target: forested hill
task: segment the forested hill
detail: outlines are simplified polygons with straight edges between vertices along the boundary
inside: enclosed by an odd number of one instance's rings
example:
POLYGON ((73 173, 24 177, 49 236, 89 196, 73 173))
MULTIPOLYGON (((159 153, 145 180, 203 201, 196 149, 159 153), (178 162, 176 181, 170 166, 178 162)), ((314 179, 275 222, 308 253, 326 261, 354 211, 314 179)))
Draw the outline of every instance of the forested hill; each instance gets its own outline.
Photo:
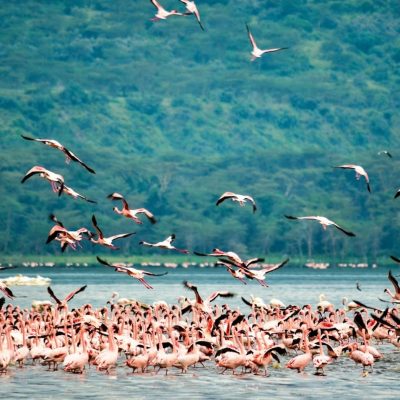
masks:
MULTIPOLYGON (((205 31, 201 30, 193 16, 172 17, 165 21, 150 22, 156 11, 148 0, 51 0, 4 1, 0 8, 0 142, 1 150, 0 167, 0 251, 4 254, 60 254, 58 244, 44 246, 49 228, 48 213, 53 212, 71 229, 88 226, 93 212, 106 235, 137 230, 134 237, 121 241, 123 254, 149 254, 149 249, 138 248, 138 240, 158 241, 173 232, 177 235, 177 246, 206 252, 214 247, 236 251, 245 256, 277 255, 375 258, 399 253, 397 236, 400 228, 400 200, 392 199, 400 184, 400 150, 399 119, 400 3, 396 0, 313 0, 249 1, 197 0, 205 31), (100 203, 95 206, 66 196, 56 197, 47 182, 35 177, 20 185, 21 177, 35 164, 65 175, 66 184, 100 203), (132 208, 145 207, 153 211, 160 223, 152 226, 146 221, 141 227, 112 213, 113 203, 105 197, 114 190, 125 195, 132 208), (93 176, 75 163, 67 165, 61 152, 20 138, 20 134, 58 139, 97 171, 93 176), (324 233, 318 223, 287 221, 282 215, 325 215, 358 235, 351 239, 333 228, 324 233), (215 202, 224 190, 253 195, 260 209, 253 215, 249 206, 243 208, 229 202, 216 207, 215 202), (357 181, 352 171, 334 170, 332 166, 346 163, 362 164, 371 177, 372 195, 367 192, 364 180, 357 181), (283 47, 290 48, 250 62, 251 47, 246 30, 247 22, 260 48, 283 47), (376 154, 383 149, 391 151, 393 158, 376 154)), ((166 9, 184 10, 184 5, 176 0, 160 0, 166 9)), ((103 251, 86 245, 82 253, 103 251)))

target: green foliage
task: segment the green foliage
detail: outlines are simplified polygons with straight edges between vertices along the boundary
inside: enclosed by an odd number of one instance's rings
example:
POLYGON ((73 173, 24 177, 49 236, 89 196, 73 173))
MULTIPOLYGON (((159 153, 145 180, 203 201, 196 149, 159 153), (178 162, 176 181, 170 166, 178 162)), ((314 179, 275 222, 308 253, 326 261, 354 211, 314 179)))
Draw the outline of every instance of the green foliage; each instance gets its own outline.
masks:
MULTIPOLYGON (((137 230, 137 235, 122 242, 122 254, 146 255, 153 252, 136 245, 140 239, 157 241, 174 232, 177 236, 177 246, 204 251, 219 247, 248 255, 283 254, 299 257, 323 256, 338 259, 350 256, 374 259, 396 251, 397 226, 400 222, 399 203, 392 199, 398 185, 399 149, 398 79, 400 9, 395 1, 265 1, 201 0, 197 2, 206 31, 202 32, 193 17, 173 17, 165 21, 151 22, 155 10, 149 1, 98 0, 42 1, 27 0, 22 8, 15 2, 4 3, 0 10, 1 31, 0 100, 0 183, 0 229, 2 254, 59 254, 57 245, 44 246, 49 228, 48 214, 53 211, 69 228, 90 227, 91 214, 95 213, 106 234, 137 230), (20 185, 20 178, 35 164, 63 174, 68 185, 100 203, 95 206, 63 196, 58 199, 45 182, 36 177, 20 185), (160 219, 159 224, 137 226, 112 212, 113 205, 105 196, 115 190, 124 194, 132 207, 147 207, 160 219), (20 139, 20 134, 57 139, 98 171, 94 177, 74 163, 67 167, 60 152, 20 139), (358 235, 350 239, 335 231, 324 232, 312 223, 286 221, 282 214, 324 214, 358 235), (218 196, 227 190, 254 196, 260 209, 254 216, 249 208, 227 203, 214 207, 218 196), (245 21, 249 25, 260 47, 288 46, 290 50, 268 55, 251 63, 245 21), (373 193, 368 195, 363 181, 356 181, 352 172, 332 170, 331 166, 343 163, 362 164, 370 174, 373 193), (376 154, 385 147, 394 154, 393 160, 376 154)), ((176 0, 162 0, 167 9, 184 7, 176 0)), ((80 254, 107 252, 87 244, 80 254)))

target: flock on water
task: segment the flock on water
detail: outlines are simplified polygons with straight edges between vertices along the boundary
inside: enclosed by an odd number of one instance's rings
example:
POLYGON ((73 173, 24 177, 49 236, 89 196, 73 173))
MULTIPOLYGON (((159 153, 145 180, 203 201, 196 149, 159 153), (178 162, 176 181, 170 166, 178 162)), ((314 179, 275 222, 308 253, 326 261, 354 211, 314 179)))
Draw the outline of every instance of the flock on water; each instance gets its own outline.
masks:
MULTIPOLYGON (((101 307, 95 308, 90 303, 70 310, 68 303, 86 289, 86 284, 60 299, 49 285, 48 294, 56 303, 44 302, 26 309, 6 303, 5 297, 0 298, 0 372, 5 373, 11 368, 22 367, 39 363, 52 370, 57 370, 60 364, 65 372, 81 373, 92 365, 108 373, 115 368, 124 368, 135 373, 157 373, 161 370, 177 369, 183 373, 200 366, 222 373, 229 370, 233 373, 269 374, 269 366, 278 364, 284 359, 286 368, 301 372, 310 365, 318 375, 324 375, 329 364, 354 362, 361 365, 365 376, 372 370, 375 363, 384 357, 378 346, 384 344, 400 349, 400 319, 398 307, 400 303, 400 288, 395 276, 389 271, 388 278, 394 290, 384 289, 390 300, 379 299, 393 306, 382 309, 368 306, 358 301, 344 302, 342 307, 336 307, 323 297, 315 309, 310 305, 285 305, 276 298, 266 305, 260 298, 242 299, 248 309, 244 312, 230 308, 229 304, 217 305, 213 303, 217 298, 232 298, 234 294, 227 291, 217 291, 203 298, 197 286, 186 280, 182 287, 195 297, 181 296, 176 304, 169 305, 162 301, 146 304, 126 299, 115 300, 115 295, 101 307)), ((108 236, 104 235, 100 215, 91 215, 92 228, 83 227, 72 231, 52 213, 49 219, 54 223, 45 242, 59 241, 62 253, 68 248, 78 250, 83 239, 115 251, 119 249, 113 242, 133 236, 135 232, 121 233, 108 236)), ((275 265, 262 266, 263 258, 242 259, 236 252, 214 248, 208 253, 192 252, 199 257, 211 257, 234 278, 245 284, 253 280, 266 287, 268 274, 287 265, 289 258, 275 265)), ((59 196, 63 194, 95 204, 94 200, 88 198, 66 185, 65 177, 36 164, 25 174, 21 184, 36 175, 48 181, 53 191, 59 196)), ((131 209, 123 194, 114 192, 106 197, 123 208, 114 207, 112 211, 140 225, 146 222, 157 224, 157 218, 146 208, 131 209)), ((146 279, 168 273, 156 274, 121 262, 113 263, 97 256, 97 260, 100 264, 136 279, 147 289, 154 289, 146 279)), ((200 27, 204 31, 199 11, 194 1, 180 0, 185 6, 185 11, 167 10, 156 0, 150 0, 156 9, 153 21, 165 20, 172 16, 194 16, 200 27)), ((94 175, 95 171, 70 150, 56 140, 37 138, 21 135, 23 139, 40 143, 59 150, 65 155, 67 163, 74 161, 94 175)), ((230 200, 240 205, 251 204, 254 213, 258 210, 253 196, 226 192, 216 200, 216 207, 230 200)), ((312 220, 321 224, 324 230, 330 225, 351 238, 357 235, 323 216, 284 216, 290 220, 312 220)), ((139 245, 190 254, 191 250, 175 247, 176 234, 172 234, 165 239, 155 243, 139 240, 139 245)), ((287 49, 287 47, 259 49, 247 23, 247 32, 251 47, 251 62, 267 54, 287 49)), ((354 170, 357 179, 364 177, 368 192, 372 193, 369 176, 363 167, 353 164, 344 164, 333 168, 354 170)), ((0 290, 7 298, 15 299, 11 289, 0 280, 0 290)), ((377 154, 393 157, 386 149, 377 154)), ((400 263, 400 258, 390 256, 395 262, 400 263)), ((0 267, 4 271, 12 267, 0 267)), ((357 289, 363 291, 358 282, 357 289)), ((394 197, 400 196, 400 189, 394 197)))

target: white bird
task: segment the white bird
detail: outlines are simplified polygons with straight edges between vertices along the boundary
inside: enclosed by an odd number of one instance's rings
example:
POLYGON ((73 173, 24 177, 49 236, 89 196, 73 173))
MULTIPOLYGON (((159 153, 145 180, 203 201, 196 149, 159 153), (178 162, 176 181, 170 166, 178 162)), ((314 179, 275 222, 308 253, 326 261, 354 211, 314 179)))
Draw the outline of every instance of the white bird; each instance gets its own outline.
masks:
POLYGON ((322 226, 325 231, 328 225, 329 226, 333 226, 344 233, 348 236, 352 236, 352 237, 356 236, 355 234, 342 228, 334 222, 325 217, 321 216, 311 216, 297 217, 285 215, 286 219, 297 220, 315 220, 319 222, 322 226))
POLYGON ((145 246, 163 248, 161 249, 175 250, 179 252, 184 254, 188 254, 190 252, 187 250, 183 249, 179 249, 174 246, 172 246, 172 244, 175 240, 175 234, 172 234, 167 238, 163 241, 155 243, 151 243, 143 241, 140 241, 139 244, 145 246))
POLYGON ((165 8, 163 8, 157 0, 150 0, 151 2, 157 10, 157 13, 156 13, 154 18, 150 19, 153 21, 164 20, 171 16, 175 15, 178 16, 182 16, 185 14, 181 13, 180 13, 176 10, 167 11, 165 8))
POLYGON ((253 47, 252 52, 251 51, 252 56, 251 61, 253 61, 257 58, 261 58, 263 54, 275 52, 283 50, 288 49, 287 47, 278 48, 264 49, 265 50, 258 48, 258 47, 256 43, 252 34, 251 33, 249 28, 247 24, 246 25, 249 39, 253 47))
POLYGON ((256 204, 254 200, 251 196, 247 195, 244 195, 236 194, 232 192, 226 192, 221 195, 221 197, 217 200, 216 204, 217 206, 223 202, 228 199, 230 199, 235 202, 238 202, 242 207, 248 201, 252 203, 253 207, 253 214, 257 209, 256 204))
POLYGON ((125 273, 134 278, 138 280, 148 289, 153 289, 153 288, 144 278, 144 276, 163 276, 169 273, 167 272, 161 274, 157 274, 143 270, 141 270, 126 266, 126 264, 120 263, 115 263, 111 264, 97 256, 96 258, 100 263, 109 267, 115 268, 115 271, 125 273))
POLYGON ((355 171, 356 175, 356 179, 359 180, 362 175, 364 177, 367 184, 367 188, 370 193, 371 191, 368 174, 367 173, 364 168, 358 165, 349 164, 345 164, 345 165, 336 166, 333 168, 346 169, 351 169, 355 171))
POLYGON ((118 249, 119 248, 115 246, 111 243, 115 240, 122 238, 128 237, 136 233, 132 232, 134 233, 125 233, 112 236, 108 237, 104 237, 103 233, 100 229, 97 224, 97 221, 94 215, 92 217, 92 222, 94 227, 98 234, 98 239, 96 240, 92 238, 90 238, 91 242, 97 244, 110 248, 114 250, 118 249))
POLYGON ((96 204, 97 202, 93 200, 88 199, 87 197, 80 194, 70 187, 69 187, 66 185, 64 185, 62 191, 66 194, 74 198, 75 199, 80 198, 90 203, 92 203, 96 204))
POLYGON ((187 14, 194 14, 201 29, 204 31, 204 28, 201 22, 200 18, 200 14, 194 1, 186 0, 179 0, 183 3, 184 3, 188 12, 187 14))
POLYGON ((91 173, 95 174, 95 171, 86 164, 80 159, 71 151, 57 141, 53 139, 43 139, 33 138, 22 135, 21 135, 23 139, 31 141, 35 141, 46 145, 50 147, 55 148, 63 152, 66 156, 66 162, 68 163, 72 160, 79 163, 80 164, 91 173))

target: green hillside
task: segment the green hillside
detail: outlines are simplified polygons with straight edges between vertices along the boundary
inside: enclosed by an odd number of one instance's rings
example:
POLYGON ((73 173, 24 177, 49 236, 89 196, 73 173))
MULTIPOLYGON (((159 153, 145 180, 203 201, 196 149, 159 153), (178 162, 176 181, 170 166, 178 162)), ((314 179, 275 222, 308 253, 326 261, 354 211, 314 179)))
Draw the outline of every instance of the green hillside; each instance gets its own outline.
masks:
MULTIPOLYGON (((177 246, 206 252, 217 246, 248 256, 268 254, 306 258, 314 257, 374 259, 400 253, 396 242, 400 224, 400 200, 392 199, 400 184, 400 93, 400 5, 398 1, 318 0, 247 1, 221 0, 197 0, 205 29, 203 33, 193 16, 172 17, 165 21, 151 22, 156 10, 148 0, 25 1, 23 6, 14 0, 0 6, 0 150, 0 236, 0 254, 60 254, 58 244, 44 245, 50 226, 47 215, 53 211, 68 228, 91 227, 90 219, 94 212, 106 234, 136 231, 136 236, 121 242, 122 254, 151 254, 151 250, 138 247, 138 240, 159 241, 174 231, 177 246), (49 184, 36 176, 21 186, 20 179, 35 164, 64 175, 67 185, 99 202, 95 205, 52 193, 49 184), (111 201, 105 197, 114 190, 125 195, 132 208, 147 207, 160 221, 152 227, 146 220, 141 227, 113 213, 111 201), (92 175, 75 163, 67 165, 61 152, 20 138, 20 134, 58 139, 97 171, 92 175), (325 215, 358 235, 350 239, 333 228, 324 233, 316 223, 287 221, 282 215, 325 215), (216 207, 215 202, 224 190, 253 195, 260 209, 253 216, 250 206, 242 208, 229 202, 216 207), (260 48, 290 47, 250 63, 251 47, 245 30, 247 22, 260 48), (370 174, 372 194, 367 192, 364 180, 356 181, 353 172, 331 169, 342 163, 361 164, 370 174), (394 159, 376 153, 381 149, 390 150, 394 159)), ((166 9, 184 10, 184 5, 176 0, 161 0, 166 9)), ((79 254, 110 252, 86 244, 79 254)))

